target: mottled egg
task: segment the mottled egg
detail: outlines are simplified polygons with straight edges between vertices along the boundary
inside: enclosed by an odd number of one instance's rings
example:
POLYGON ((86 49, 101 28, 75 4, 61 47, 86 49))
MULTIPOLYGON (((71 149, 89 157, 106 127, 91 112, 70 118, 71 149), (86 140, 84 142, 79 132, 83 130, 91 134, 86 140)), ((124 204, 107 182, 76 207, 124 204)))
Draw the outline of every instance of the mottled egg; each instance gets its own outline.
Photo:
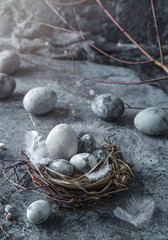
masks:
POLYGON ((75 170, 82 173, 86 173, 90 171, 97 163, 96 159, 92 154, 88 153, 80 153, 75 155, 70 159, 70 163, 74 166, 75 170))
POLYGON ((168 113, 165 111, 159 108, 153 107, 149 107, 151 108, 147 108, 141 111, 135 116, 134 120, 134 124, 137 129, 143 133, 149 135, 159 135, 163 133, 167 130, 168 130, 168 113))
POLYGON ((91 134, 86 134, 80 138, 78 142, 78 152, 81 153, 89 153, 93 152, 96 148, 96 142, 94 138, 91 134))
POLYGON ((19 54, 14 51, 9 50, 5 50, 0 53, 0 72, 3 73, 4 73, 8 74, 13 73, 19 69, 20 65, 20 58, 19 54))
POLYGON ((115 120, 123 114, 125 108, 124 105, 123 101, 119 98, 114 97, 112 94, 103 94, 98 96, 92 101, 91 108, 95 115, 104 120, 111 121, 115 120))
POLYGON ((38 201, 34 201, 27 209, 27 217, 30 222, 34 224, 39 224, 45 222, 49 217, 51 212, 51 208, 49 202, 44 200, 36 200, 38 201))
POLYGON ((38 87, 30 90, 25 96, 23 100, 23 105, 26 111, 27 112, 38 115, 43 114, 44 114, 50 111, 55 107, 56 99, 56 94, 54 90, 48 87, 38 87))
POLYGON ((16 83, 13 77, 6 74, 0 73, 0 99, 3 99, 9 97, 13 92, 16 86, 16 83))
MULTIPOLYGON (((49 168, 61 174, 68 176, 72 176, 74 171, 74 168, 68 160, 62 159, 56 159, 54 160, 49 164, 49 168)), ((51 172, 48 172, 50 176, 51 175, 53 177, 58 177, 57 175, 51 172)))
POLYGON ((69 160, 73 155, 77 154, 78 150, 78 142, 77 135, 73 128, 70 125, 63 123, 54 127, 50 132, 46 140, 46 149, 49 156, 53 159, 64 159, 69 160))

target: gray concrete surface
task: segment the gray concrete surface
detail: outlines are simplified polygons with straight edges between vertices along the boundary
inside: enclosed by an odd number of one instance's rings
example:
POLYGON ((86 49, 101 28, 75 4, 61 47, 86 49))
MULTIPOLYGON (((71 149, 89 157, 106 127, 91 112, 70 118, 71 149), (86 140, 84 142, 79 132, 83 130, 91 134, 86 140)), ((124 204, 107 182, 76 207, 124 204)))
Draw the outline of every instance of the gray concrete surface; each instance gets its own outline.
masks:
MULTIPOLYGON (((127 162, 135 165, 133 169, 135 176, 128 185, 128 191, 111 197, 105 205, 99 205, 96 210, 88 212, 81 218, 83 212, 73 211, 65 209, 59 212, 55 204, 51 200, 52 208, 52 214, 48 221, 40 225, 33 225, 29 223, 26 217, 26 209, 31 202, 40 199, 46 199, 45 197, 32 192, 15 193, 10 197, 10 202, 15 208, 16 225, 12 222, 5 220, 3 213, 3 208, 0 204, 0 219, 5 229, 10 235, 12 240, 45 240, 49 239, 68 240, 102 240, 168 240, 168 191, 167 187, 168 169, 167 158, 168 154, 167 141, 167 135, 156 137, 146 136, 134 128, 133 119, 140 109, 129 109, 127 108, 122 117, 115 122, 107 122, 100 120, 100 123, 110 128, 109 133, 115 140, 120 147, 127 162), (150 223, 142 228, 138 229, 131 225, 116 218, 113 213, 114 208, 124 204, 128 198, 133 196, 151 197, 155 200, 156 206, 155 211, 150 223)), ((92 98, 98 94, 109 93, 121 98, 124 102, 134 107, 148 107, 152 106, 163 107, 167 107, 167 94, 163 92, 160 88, 148 84, 138 85, 117 85, 88 81, 68 73, 59 72, 59 76, 63 76, 64 80, 60 80, 56 72, 51 72, 45 67, 39 68, 28 63, 22 60, 21 68, 14 74, 17 84, 16 90, 10 98, 0 101, 0 142, 3 142, 8 149, 5 151, 0 150, 0 184, 5 180, 2 173, 4 168, 15 163, 15 161, 24 159, 20 152, 24 148, 23 143, 24 135, 25 131, 34 129, 28 115, 26 115, 22 103, 23 98, 27 91, 34 87, 43 86, 50 86, 56 91, 58 100, 54 110, 46 115, 32 117, 36 125, 38 130, 54 127, 57 123, 73 123, 77 121, 85 121, 89 119, 97 119, 92 112, 90 105, 92 98), (65 79, 75 85, 66 84, 65 79), (79 79, 84 81, 79 84, 79 79)), ((139 76, 131 70, 119 67, 100 65, 83 61, 81 62, 75 62, 76 71, 86 76, 109 81, 124 81, 129 82, 136 81, 140 81, 139 76)), ((73 64, 69 61, 59 61, 42 58, 36 59, 34 57, 22 56, 22 57, 38 63, 59 69, 73 70, 73 64)), ((0 186, 0 193, 3 197, 7 197, 14 187, 10 183, 6 183, 0 186)), ((0 239, 4 238, 0 230, 0 239)))

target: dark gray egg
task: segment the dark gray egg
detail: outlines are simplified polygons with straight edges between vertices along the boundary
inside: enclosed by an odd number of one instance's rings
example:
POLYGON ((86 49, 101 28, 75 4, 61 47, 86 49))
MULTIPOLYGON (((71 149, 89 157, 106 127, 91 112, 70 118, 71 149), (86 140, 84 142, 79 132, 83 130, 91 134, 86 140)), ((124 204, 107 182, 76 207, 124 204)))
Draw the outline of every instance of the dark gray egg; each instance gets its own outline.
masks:
POLYGON ((89 153, 93 152, 96 148, 96 142, 94 138, 91 134, 86 134, 80 138, 78 142, 78 152, 81 153, 89 153))
MULTIPOLYGON (((74 168, 68 160, 62 159, 56 159, 54 160, 49 164, 49 168, 63 175, 70 176, 72 176, 74 171, 74 168)), ((58 177, 57 175, 48 171, 49 174, 53 177, 58 177)))
POLYGON ((92 101, 91 108, 95 115, 104 120, 110 121, 114 121, 115 120, 123 114, 125 108, 124 105, 123 101, 119 98, 117 98, 111 94, 103 94, 98 96, 92 101))

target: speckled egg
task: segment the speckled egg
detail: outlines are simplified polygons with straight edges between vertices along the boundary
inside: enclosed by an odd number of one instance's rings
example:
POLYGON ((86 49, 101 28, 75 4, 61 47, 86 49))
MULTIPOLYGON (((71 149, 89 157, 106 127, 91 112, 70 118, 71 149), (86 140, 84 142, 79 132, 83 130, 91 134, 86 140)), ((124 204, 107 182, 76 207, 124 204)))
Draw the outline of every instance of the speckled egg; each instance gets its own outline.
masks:
POLYGON ((69 160, 73 155, 77 154, 78 150, 78 142, 77 135, 73 128, 70 125, 63 123, 54 127, 50 132, 46 140, 46 149, 49 156, 53 159, 64 159, 69 160))
POLYGON ((14 78, 6 74, 0 73, 0 99, 3 99, 9 97, 13 92, 16 86, 16 82, 15 82, 14 78))
POLYGON ((9 50, 5 50, 0 53, 0 72, 3 73, 9 74, 12 73, 16 72, 19 69, 20 65, 20 58, 19 54, 14 51, 9 50))
POLYGON ((92 101, 91 108, 95 115, 104 120, 110 121, 114 121, 115 120, 123 114, 125 108, 124 105, 123 101, 119 98, 114 97, 112 94, 103 94, 98 96, 92 101))
POLYGON ((77 154, 70 159, 70 163, 74 166, 75 170, 82 173, 86 173, 90 171, 97 163, 96 159, 92 154, 88 153, 80 153, 78 154, 77 154))
POLYGON ((56 94, 54 90, 48 87, 38 87, 30 90, 25 96, 23 100, 23 105, 27 113, 28 112, 37 115, 45 114, 46 113, 50 111, 55 107, 56 99, 56 94))
POLYGON ((49 202, 44 200, 38 200, 34 202, 27 208, 27 217, 30 222, 34 224, 39 224, 45 222, 49 217, 51 213, 51 208, 49 202))
POLYGON ((93 152, 96 148, 96 142, 94 138, 91 134, 86 134, 80 138, 78 142, 78 152, 81 153, 89 153, 93 152))
MULTIPOLYGON (((49 168, 61 174, 68 176, 72 176, 74 171, 74 168, 68 160, 62 159, 57 159, 53 160, 49 165, 49 168)), ((58 177, 57 175, 51 172, 47 172, 53 177, 58 177)))
POLYGON ((107 160, 106 159, 108 155, 105 151, 101 149, 98 149, 96 150, 93 152, 92 151, 92 155, 96 158, 98 164, 99 161, 101 161, 101 159, 107 160))
POLYGON ((134 120, 134 124, 137 129, 143 133, 149 135, 158 135, 163 134, 167 129, 168 131, 168 112, 165 111, 159 108, 153 107, 149 107, 151 108, 147 108, 141 111, 135 116, 134 120))

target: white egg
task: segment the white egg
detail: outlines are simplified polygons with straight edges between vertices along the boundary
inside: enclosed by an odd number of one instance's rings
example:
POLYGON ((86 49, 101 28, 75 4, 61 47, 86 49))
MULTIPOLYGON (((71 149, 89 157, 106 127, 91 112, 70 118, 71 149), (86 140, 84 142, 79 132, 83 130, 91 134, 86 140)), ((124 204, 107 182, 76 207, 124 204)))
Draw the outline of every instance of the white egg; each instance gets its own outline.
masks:
POLYGON ((3 73, 4 73, 8 74, 13 73, 19 69, 20 65, 20 58, 19 54, 14 51, 9 50, 5 50, 0 53, 0 72, 3 73))
POLYGON ((159 108, 153 107, 149 107, 151 108, 147 108, 141 111, 136 115, 134 120, 134 124, 137 129, 145 134, 150 135, 159 135, 163 133, 167 130, 168 130, 168 113, 165 111, 159 108))
POLYGON ((70 163, 74 166, 75 170, 82 173, 86 173, 90 171, 97 163, 97 160, 96 159, 92 154, 88 153, 80 153, 75 155, 70 159, 70 163))
POLYGON ((54 127, 49 134, 46 140, 46 149, 48 154, 52 159, 56 158, 68 160, 74 155, 77 154, 78 148, 78 141, 77 136, 75 132, 71 126, 67 124, 62 123, 54 127))
POLYGON ((54 108, 56 101, 56 94, 54 90, 48 87, 38 87, 30 90, 25 96, 23 100, 23 105, 26 111, 27 112, 38 115, 47 113, 48 112, 54 108))
POLYGON ((49 217, 51 212, 51 208, 49 202, 44 200, 38 200, 34 202, 27 208, 27 217, 30 222, 34 224, 39 224, 45 222, 49 217))

